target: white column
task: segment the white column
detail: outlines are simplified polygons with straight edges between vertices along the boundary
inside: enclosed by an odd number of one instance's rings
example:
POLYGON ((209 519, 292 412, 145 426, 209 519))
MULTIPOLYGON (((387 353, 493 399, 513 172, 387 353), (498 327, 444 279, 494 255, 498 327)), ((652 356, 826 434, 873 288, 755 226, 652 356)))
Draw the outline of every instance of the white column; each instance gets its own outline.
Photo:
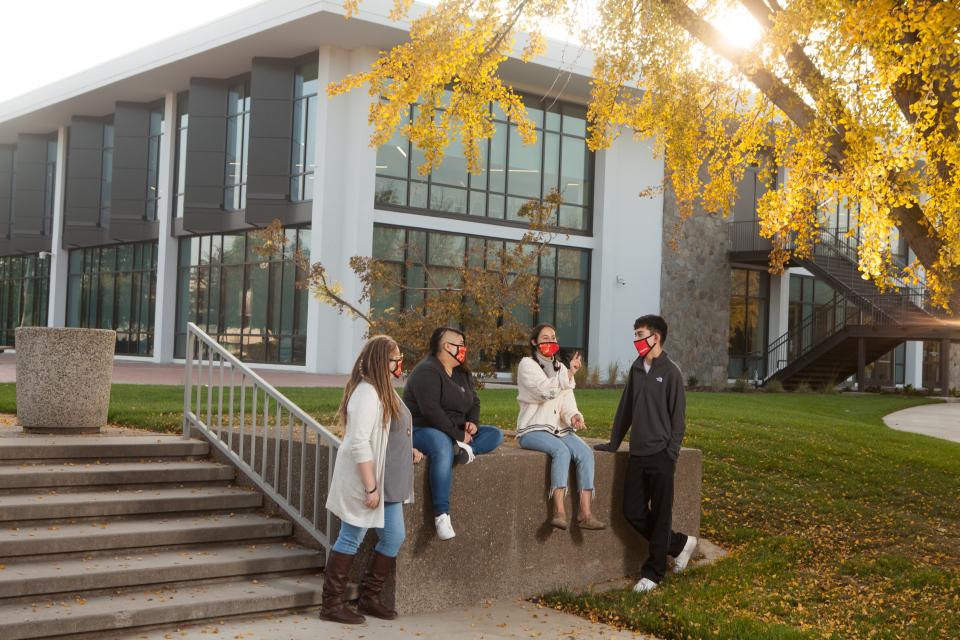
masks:
POLYGON ((655 158, 649 141, 636 141, 625 131, 609 148, 596 154, 595 168, 593 236, 596 242, 592 257, 590 290, 589 365, 604 371, 609 363, 619 362, 626 367, 636 356, 632 343, 633 322, 639 315, 660 313, 660 295, 663 221, 663 195, 646 198, 638 197, 639 191, 646 186, 660 184, 663 179, 663 161, 655 158))
POLYGON ((159 199, 158 204, 158 249, 153 358, 153 362, 169 362, 173 360, 175 335, 178 241, 172 234, 172 224, 174 213, 173 203, 176 186, 174 182, 174 169, 177 128, 177 97, 175 93, 167 93, 165 97, 164 114, 164 134, 161 139, 158 178, 159 199))
MULTIPOLYGON (((784 334, 788 331, 789 313, 790 269, 786 269, 781 275, 770 275, 770 283, 768 320, 768 346, 770 346, 784 334)), ((767 363, 768 374, 784 364, 776 362, 776 359, 785 357, 785 352, 781 354, 770 354, 771 361, 767 363)))
POLYGON ((922 341, 907 341, 905 344, 905 372, 904 385, 912 385, 914 389, 919 389, 923 387, 923 345, 922 341))
POLYGON ((54 188, 54 202, 51 241, 51 255, 48 312, 47 326, 65 327, 68 278, 69 253, 62 246, 65 203, 67 143, 68 131, 66 127, 59 127, 57 137, 57 151, 54 188))
MULTIPOLYGON (((349 259, 356 255, 370 256, 372 251, 376 150, 368 143, 372 130, 366 119, 370 97, 365 91, 356 90, 348 94, 334 98, 322 98, 319 103, 316 125, 316 155, 311 243, 311 262, 323 262, 331 280, 341 284, 346 300, 357 301, 362 286, 349 267, 349 259)), ((307 371, 330 373, 348 373, 361 345, 367 326, 363 321, 354 319, 311 297, 308 309, 307 350, 307 371)), ((321 88, 331 81, 340 80, 349 73, 367 69, 376 58, 376 51, 366 49, 349 51, 327 47, 320 49, 318 81, 321 88)))

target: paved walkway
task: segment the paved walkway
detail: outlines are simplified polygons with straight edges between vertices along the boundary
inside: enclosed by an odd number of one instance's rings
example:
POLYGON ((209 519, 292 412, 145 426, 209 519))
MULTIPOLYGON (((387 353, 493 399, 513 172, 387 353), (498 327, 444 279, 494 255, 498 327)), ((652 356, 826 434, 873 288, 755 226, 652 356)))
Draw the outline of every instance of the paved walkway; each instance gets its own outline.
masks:
POLYGON ((935 404, 923 405, 899 411, 886 415, 883 419, 886 425, 893 429, 931 436, 960 443, 960 403, 943 402, 935 404))
MULTIPOLYGON (((113 383, 122 384, 138 384, 183 385, 184 364, 160 364, 149 362, 114 361, 113 383)), ((263 369, 253 365, 254 371, 276 387, 343 387, 349 376, 343 375, 312 374, 298 371, 263 369)), ((16 354, 1 354, 0 359, 0 383, 16 382, 16 354)))
POLYGON ((131 632, 118 637, 127 640, 163 640, 173 638, 177 640, 355 640, 375 638, 379 640, 420 639, 452 640, 541 638, 545 640, 597 640, 608 639, 655 640, 651 637, 620 630, 605 624, 593 623, 580 617, 537 606, 527 601, 503 601, 482 603, 466 609, 406 616, 390 622, 369 618, 367 623, 353 627, 319 620, 315 609, 305 613, 230 620, 221 625, 218 621, 172 630, 168 628, 144 632, 131 632))

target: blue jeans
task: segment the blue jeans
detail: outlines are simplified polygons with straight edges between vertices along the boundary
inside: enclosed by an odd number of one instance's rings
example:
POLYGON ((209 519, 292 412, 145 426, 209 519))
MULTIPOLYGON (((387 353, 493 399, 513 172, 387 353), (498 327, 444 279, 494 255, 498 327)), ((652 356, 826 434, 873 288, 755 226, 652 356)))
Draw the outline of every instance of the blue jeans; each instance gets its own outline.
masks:
MULTIPOLYGON (((429 478, 434 516, 449 513, 450 509, 449 503, 452 480, 452 469, 454 457, 454 440, 442 431, 431 427, 413 427, 413 446, 429 458, 429 478)), ((480 425, 470 444, 476 454, 489 453, 498 447, 503 440, 503 432, 495 426, 480 425)))
MULTIPOLYGON (((403 505, 399 502, 389 502, 384 504, 384 527, 375 529, 379 540, 374 550, 385 556, 396 557, 405 538, 405 528, 403 516, 403 505)), ((333 551, 349 555, 355 555, 367 532, 367 528, 354 526, 346 522, 341 522, 338 538, 332 548, 333 551)))
POLYGON ((519 442, 521 448, 539 451, 546 453, 552 457, 551 472, 551 484, 550 495, 557 489, 567 489, 571 459, 575 463, 578 487, 581 491, 594 489, 594 457, 592 449, 579 437, 571 433, 565 436, 561 437, 545 431, 533 431, 520 437, 519 442))

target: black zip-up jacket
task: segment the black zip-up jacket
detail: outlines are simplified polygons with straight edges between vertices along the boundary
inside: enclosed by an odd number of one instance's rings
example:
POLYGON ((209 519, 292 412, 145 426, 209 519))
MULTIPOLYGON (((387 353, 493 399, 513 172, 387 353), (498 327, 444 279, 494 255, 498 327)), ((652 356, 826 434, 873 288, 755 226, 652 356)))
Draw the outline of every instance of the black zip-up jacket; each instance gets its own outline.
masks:
POLYGON ((631 366, 626 387, 622 395, 613 423, 609 445, 605 447, 615 452, 629 430, 631 455, 643 456, 652 455, 665 450, 673 461, 677 461, 685 429, 685 392, 682 374, 679 368, 664 352, 652 362, 650 371, 646 372, 643 365, 644 359, 638 357, 631 366))
POLYGON ((448 375, 442 363, 435 356, 431 355, 421 360, 410 373, 402 398, 412 416, 413 427, 431 427, 440 430, 455 440, 463 441, 465 424, 469 421, 479 425, 480 401, 473 384, 472 376, 458 367, 454 369, 452 375, 448 375))

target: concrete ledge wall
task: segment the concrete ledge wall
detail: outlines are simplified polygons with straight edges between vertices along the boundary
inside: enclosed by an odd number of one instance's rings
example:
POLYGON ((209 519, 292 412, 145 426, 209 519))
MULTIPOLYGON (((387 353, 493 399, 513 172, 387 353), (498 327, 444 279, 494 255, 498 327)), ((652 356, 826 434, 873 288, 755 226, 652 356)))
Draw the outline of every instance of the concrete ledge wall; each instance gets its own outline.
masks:
MULTIPOLYGON (((406 614, 465 606, 487 598, 532 597, 559 588, 579 589, 594 583, 637 574, 647 552, 647 544, 622 517, 622 489, 629 453, 596 453, 596 479, 595 514, 610 524, 605 531, 556 530, 549 526, 550 507, 545 495, 549 484, 549 458, 545 454, 523 450, 506 444, 497 451, 480 457, 473 464, 455 469, 450 513, 457 536, 451 541, 440 541, 435 534, 425 463, 418 465, 415 476, 416 504, 405 506, 406 541, 398 557, 396 581, 384 599, 392 599, 399 612, 406 614)), ((673 515, 674 529, 693 535, 699 535, 702 470, 701 451, 683 448, 677 467, 673 515)), ((570 519, 576 518, 575 481, 572 473, 566 511, 570 519)), ((366 556, 377 539, 374 532, 369 532, 362 554, 366 556)), ((354 578, 359 580, 365 557, 354 568, 354 578)))
MULTIPOLYGON (((548 522, 551 512, 547 496, 550 462, 546 454, 516 448, 512 436, 498 450, 454 471, 450 513, 457 536, 451 541, 440 541, 435 534, 427 474, 429 459, 415 467, 415 503, 404 507, 406 539, 398 559, 396 577, 386 585, 384 599, 405 614, 453 608, 492 598, 536 596, 558 588, 579 589, 595 583, 637 574, 647 552, 647 544, 622 517, 622 488, 629 455, 625 450, 614 454, 595 452, 596 469, 595 514, 610 524, 604 531, 582 531, 575 526, 565 531, 553 529, 548 522)), ((702 458, 700 450, 684 448, 677 464, 673 516, 674 530, 699 535, 701 510, 702 458)), ((296 439, 289 454, 287 440, 280 440, 280 493, 287 494, 287 465, 291 461, 291 496, 295 505, 299 503, 301 458, 303 454, 305 517, 313 520, 313 482, 316 468, 327 469, 327 449, 321 446, 318 466, 316 445, 309 442, 304 449, 296 439)), ((267 477, 273 480, 276 457, 276 440, 268 440, 264 459, 262 434, 253 439, 248 432, 244 437, 244 457, 249 463, 251 442, 257 442, 257 471, 265 460, 267 477)), ((371 530, 354 565, 351 582, 358 583, 377 538, 371 530)), ((326 481, 322 476, 317 498, 319 529, 325 529, 326 481)), ((577 516, 575 474, 571 473, 566 511, 571 520, 577 516)), ((299 530, 296 538, 308 545, 312 541, 299 530)), ((235 434, 233 449, 239 451, 240 434, 235 434)), ((264 504, 271 510, 279 510, 269 499, 264 504)), ((225 456, 214 454, 216 458, 228 463, 225 456)))

